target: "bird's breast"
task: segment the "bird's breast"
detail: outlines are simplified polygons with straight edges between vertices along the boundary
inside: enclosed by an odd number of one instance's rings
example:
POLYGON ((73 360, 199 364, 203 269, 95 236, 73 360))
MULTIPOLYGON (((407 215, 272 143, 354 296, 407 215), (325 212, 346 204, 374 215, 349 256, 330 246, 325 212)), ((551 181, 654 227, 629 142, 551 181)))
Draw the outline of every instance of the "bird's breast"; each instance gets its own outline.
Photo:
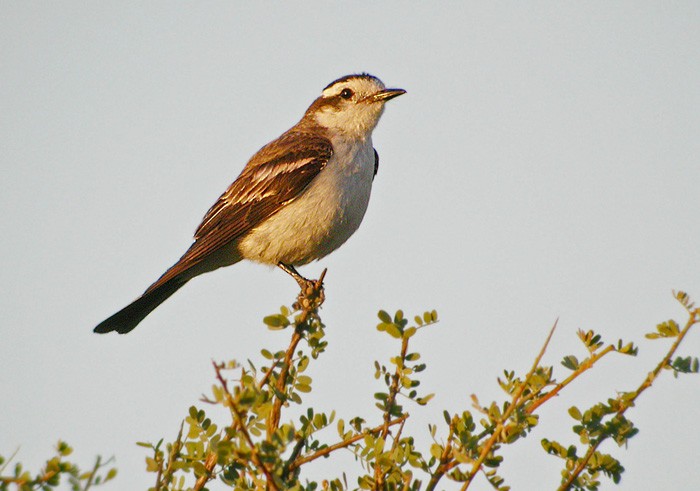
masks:
POLYGON ((374 152, 370 138, 363 141, 333 141, 334 152, 328 163, 301 194, 253 230, 241 240, 238 247, 245 259, 272 264, 280 262, 293 265, 301 265, 323 257, 338 248, 357 230, 368 206, 374 172, 374 152))

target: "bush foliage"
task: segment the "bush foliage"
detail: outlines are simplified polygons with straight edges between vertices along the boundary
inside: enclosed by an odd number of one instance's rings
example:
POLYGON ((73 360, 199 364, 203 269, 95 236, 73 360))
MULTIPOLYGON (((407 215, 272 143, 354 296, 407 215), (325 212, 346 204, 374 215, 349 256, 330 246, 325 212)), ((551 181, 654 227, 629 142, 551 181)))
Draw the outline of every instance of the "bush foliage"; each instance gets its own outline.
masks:
MULTIPOLYGON (((384 490, 431 490, 447 486, 465 491, 478 479, 486 479, 495 490, 510 489, 499 470, 503 460, 501 449, 528 436, 539 421, 538 410, 608 354, 635 356, 639 349, 631 342, 606 343, 598 333, 580 330, 577 334, 583 346, 583 358, 568 354, 562 358, 563 375, 555 375, 555 367, 540 364, 556 327, 556 323, 526 374, 505 371, 497 381, 505 395, 503 400, 484 403, 472 395, 472 407, 455 413, 443 412, 444 421, 435 421, 427 427, 432 444, 421 449, 405 427, 412 405, 427 405, 434 395, 421 392, 420 376, 426 366, 419 353, 411 349, 411 340, 439 322, 437 313, 431 310, 409 320, 400 309, 392 315, 380 310, 377 329, 394 339, 397 345, 395 356, 374 363, 375 376, 384 387, 374 395, 379 413, 376 421, 303 407, 303 396, 313 390, 313 381, 306 371, 326 350, 325 327, 317 311, 323 299, 321 282, 313 290, 301 294, 293 309, 282 307, 279 313, 263 318, 269 329, 287 329, 290 334, 290 344, 282 351, 261 350, 265 365, 258 367, 249 361, 242 365, 234 361, 213 364, 215 382, 209 395, 203 398, 201 407, 191 406, 173 442, 138 443, 148 449, 147 470, 154 473, 154 484, 149 490, 204 490, 218 480, 217 488, 282 490, 351 489, 384 490), (330 458, 342 448, 353 453, 358 466, 319 482, 305 480, 301 469, 319 458, 330 458), (225 408, 226 419, 216 422, 204 411, 207 404, 225 408), (358 477, 348 482, 347 474, 358 477)), ((688 315, 683 326, 672 320, 661 323, 646 338, 672 341, 667 353, 638 386, 587 408, 570 407, 569 412, 578 444, 566 444, 544 438, 540 441, 545 452, 562 460, 560 490, 597 490, 604 478, 618 484, 625 469, 617 457, 600 451, 599 446, 608 439, 623 447, 639 432, 626 413, 664 370, 677 375, 698 372, 698 358, 675 354, 690 329, 700 321, 700 311, 683 292, 673 293, 688 315)), ((117 474, 98 458, 89 472, 81 472, 76 465, 67 461, 71 448, 60 442, 56 454, 39 473, 31 474, 17 464, 8 472, 10 461, 0 457, 0 491, 47 489, 58 487, 62 475, 66 476, 73 490, 85 490, 110 480, 117 474)))

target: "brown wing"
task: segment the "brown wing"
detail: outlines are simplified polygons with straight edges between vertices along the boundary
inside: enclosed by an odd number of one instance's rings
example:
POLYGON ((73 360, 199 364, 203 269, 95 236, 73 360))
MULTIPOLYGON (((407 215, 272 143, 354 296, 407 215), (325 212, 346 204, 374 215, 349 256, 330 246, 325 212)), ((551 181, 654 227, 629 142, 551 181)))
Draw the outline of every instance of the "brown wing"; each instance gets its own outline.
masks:
POLYGON ((194 234, 194 242, 182 258, 146 291, 152 290, 184 272, 224 246, 240 238, 298 196, 327 164, 333 152, 331 142, 322 136, 291 130, 261 149, 248 163, 240 175, 209 210, 194 234))

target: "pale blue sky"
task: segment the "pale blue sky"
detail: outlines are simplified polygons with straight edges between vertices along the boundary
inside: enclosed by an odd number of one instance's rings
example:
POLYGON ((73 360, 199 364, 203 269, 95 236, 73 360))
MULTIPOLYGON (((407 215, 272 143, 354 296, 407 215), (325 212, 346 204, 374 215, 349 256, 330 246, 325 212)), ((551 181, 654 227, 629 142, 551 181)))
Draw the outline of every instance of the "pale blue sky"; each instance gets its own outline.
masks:
MULTIPOLYGON (((19 460, 36 465, 59 437, 71 443, 86 466, 95 454, 116 455, 120 476, 108 489, 145 489, 154 479, 145 472, 139 440, 172 439, 188 409, 213 383, 210 359, 258 359, 259 349, 284 346, 288 334, 266 331, 260 318, 293 301, 297 286, 283 272, 245 263, 197 278, 126 336, 92 334, 94 325, 133 299, 183 253, 204 213, 258 148, 294 124, 327 83, 347 73, 367 71, 409 92, 389 104, 373 139, 382 161, 364 224, 342 249, 301 271, 312 277, 328 266, 327 301, 323 309, 330 347, 313 371, 316 391, 307 402, 376 420, 372 361, 392 357, 396 346, 375 330, 377 309, 439 310, 441 323, 415 340, 429 367, 423 378, 425 390, 438 395, 427 408, 413 409, 409 429, 426 440, 428 421, 442 421, 441 410, 469 408, 472 392, 484 402, 500 395, 495 380, 504 368, 526 371, 555 319, 561 320, 545 362, 556 364, 565 354, 583 355, 575 336, 577 328, 595 329, 611 342, 621 338, 640 343, 639 358, 611 357, 541 412, 544 423, 527 440, 508 450, 502 473, 515 490, 552 489, 558 481, 560 462, 541 451, 541 438, 575 441, 567 411, 636 387, 669 345, 642 339, 658 321, 685 318, 670 289, 684 289, 700 301, 700 194, 700 6, 697 2, 477 3, 281 3, 1 2, 0 7, 0 223, 4 281, 0 284, 0 389, 0 454, 10 454, 20 445, 19 460)), ((619 489, 700 489, 698 412, 700 379, 665 375, 629 415, 642 431, 626 450, 608 446, 627 469, 619 489)), ((326 476, 352 462, 347 456, 314 468, 308 477, 326 476)), ((681 353, 700 355, 700 333, 694 332, 681 353)), ((473 489, 491 489, 481 481, 473 489)))

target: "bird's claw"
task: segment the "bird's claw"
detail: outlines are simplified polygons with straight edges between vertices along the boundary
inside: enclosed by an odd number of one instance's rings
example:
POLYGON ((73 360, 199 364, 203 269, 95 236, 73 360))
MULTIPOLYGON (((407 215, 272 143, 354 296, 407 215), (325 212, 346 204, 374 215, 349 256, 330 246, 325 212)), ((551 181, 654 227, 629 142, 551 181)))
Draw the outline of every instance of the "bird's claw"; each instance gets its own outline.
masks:
POLYGON ((314 311, 322 305, 325 299, 325 293, 323 285, 323 282, 326 272, 325 268, 318 280, 310 280, 300 276, 297 280, 300 287, 300 292, 293 307, 296 310, 302 310, 306 312, 314 311))

